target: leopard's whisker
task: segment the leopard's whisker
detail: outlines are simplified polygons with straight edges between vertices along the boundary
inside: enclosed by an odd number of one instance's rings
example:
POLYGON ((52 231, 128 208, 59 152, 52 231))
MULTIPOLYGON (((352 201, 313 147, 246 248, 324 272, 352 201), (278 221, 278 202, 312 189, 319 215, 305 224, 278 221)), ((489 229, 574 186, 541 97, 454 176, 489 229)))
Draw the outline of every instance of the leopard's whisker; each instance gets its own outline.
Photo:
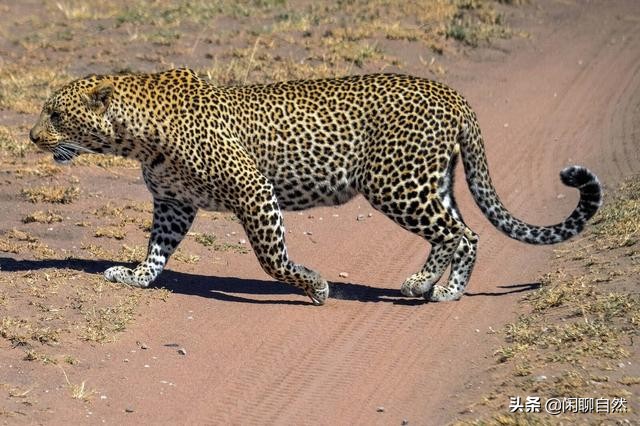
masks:
POLYGON ((62 146, 80 151, 91 153, 97 153, 96 151, 86 147, 81 146, 71 142, 63 142, 62 146))
POLYGON ((89 131, 88 134, 98 139, 97 143, 98 142, 103 146, 107 146, 111 143, 105 137, 104 135, 91 131, 89 131))

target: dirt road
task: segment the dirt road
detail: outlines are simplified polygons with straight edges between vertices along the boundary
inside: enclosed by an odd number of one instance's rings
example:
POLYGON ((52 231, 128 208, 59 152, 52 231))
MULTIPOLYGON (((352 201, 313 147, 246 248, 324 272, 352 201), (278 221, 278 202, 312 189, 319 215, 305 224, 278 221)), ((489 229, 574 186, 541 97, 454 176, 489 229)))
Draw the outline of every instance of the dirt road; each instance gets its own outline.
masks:
MULTIPOLYGON (((459 172, 457 191, 460 207, 468 224, 482 237, 478 262, 466 296, 457 303, 426 304, 401 297, 398 289, 403 280, 420 267, 428 252, 427 243, 394 225, 360 198, 340 208, 325 208, 285 215, 290 252, 295 260, 319 270, 333 283, 332 298, 324 307, 313 307, 303 296, 271 280, 260 269, 253 255, 222 264, 204 260, 193 266, 169 264, 169 270, 158 282, 175 292, 164 305, 143 311, 144 316, 117 343, 93 348, 82 362, 87 368, 81 378, 99 391, 91 405, 55 406, 34 421, 55 419, 56 423, 84 421, 118 424, 402 424, 438 425, 450 421, 472 400, 493 361, 491 349, 498 339, 491 331, 513 317, 518 296, 533 287, 551 252, 549 248, 527 246, 506 239, 485 220, 474 205, 459 172)), ((497 49, 472 54, 474 60, 455 60, 445 80, 464 94, 477 111, 484 134, 493 179, 505 204, 518 217, 537 224, 556 223, 571 211, 578 194, 562 186, 557 175, 561 168, 572 163, 590 166, 607 186, 640 169, 640 3, 633 0, 579 2, 541 2, 535 20, 526 20, 530 37, 506 41, 507 53, 497 49)), ((207 229, 206 219, 199 219, 194 229, 207 229)))

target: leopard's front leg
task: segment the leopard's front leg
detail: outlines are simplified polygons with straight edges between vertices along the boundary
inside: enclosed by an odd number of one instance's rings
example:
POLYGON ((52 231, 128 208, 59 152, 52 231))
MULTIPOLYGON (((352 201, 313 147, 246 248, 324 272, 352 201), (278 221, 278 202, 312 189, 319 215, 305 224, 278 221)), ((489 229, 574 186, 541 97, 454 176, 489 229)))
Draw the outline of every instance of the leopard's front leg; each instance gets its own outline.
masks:
POLYGON ((166 263, 189 229, 195 217, 197 210, 191 205, 172 199, 154 199, 153 222, 146 259, 133 269, 122 266, 115 266, 105 270, 104 277, 111 282, 118 282, 138 287, 148 287, 162 271, 166 263))
POLYGON ((256 255, 264 271, 276 279, 302 289, 311 299, 314 305, 320 305, 324 304, 329 295, 329 287, 327 281, 316 272, 300 264, 295 263, 289 258, 285 242, 285 232, 282 215, 271 183, 265 177, 258 175, 255 180, 247 183, 247 193, 252 194, 252 198, 247 200, 236 212, 242 223, 256 255))

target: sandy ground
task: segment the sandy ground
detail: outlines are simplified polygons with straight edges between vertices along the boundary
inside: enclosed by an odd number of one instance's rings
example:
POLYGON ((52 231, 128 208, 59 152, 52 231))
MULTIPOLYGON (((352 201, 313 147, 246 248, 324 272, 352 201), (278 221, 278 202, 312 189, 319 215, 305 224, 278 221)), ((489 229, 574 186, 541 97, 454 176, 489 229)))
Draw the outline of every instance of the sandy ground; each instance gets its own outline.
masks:
MULTIPOLYGON (((62 384, 58 368, 40 369, 15 361, 0 374, 52 385, 37 394, 38 408, 25 417, 0 418, 4 423, 100 424, 400 424, 439 425, 453 420, 472 401, 494 363, 491 351, 499 341, 492 331, 513 318, 519 295, 535 287, 537 277, 545 268, 551 249, 521 245, 502 236, 479 214, 461 178, 456 182, 460 207, 468 224, 481 236, 479 259, 467 293, 458 303, 427 304, 401 297, 398 288, 407 276, 419 269, 429 250, 426 242, 400 229, 359 198, 340 208, 323 208, 285 215, 292 258, 322 272, 333 283, 331 300, 323 307, 310 306, 305 297, 265 276, 253 255, 217 257, 191 265, 171 262, 157 284, 174 292, 166 302, 141 309, 143 314, 115 343, 80 347, 80 366, 72 380, 85 382, 97 392, 88 403, 58 397, 62 384)), ((590 166, 608 187, 640 168, 640 3, 633 0, 578 2, 541 1, 521 23, 531 37, 514 39, 452 61, 446 81, 461 91, 476 109, 485 137, 490 166, 498 192, 513 213, 531 223, 548 224, 561 220, 574 207, 578 194, 562 186, 557 175, 563 166, 576 163, 590 166)), ((120 172, 116 178, 97 172, 125 188, 131 200, 149 200, 136 172, 120 172)), ((46 268, 45 262, 12 262, 12 270, 46 268)), ((70 267, 99 271, 102 262, 82 261, 70 267)), ((9 364, 11 347, 0 347, 0 362, 9 364)), ((207 219, 199 218, 194 230, 210 230, 207 219)), ((241 238, 239 225, 230 227, 241 238)))

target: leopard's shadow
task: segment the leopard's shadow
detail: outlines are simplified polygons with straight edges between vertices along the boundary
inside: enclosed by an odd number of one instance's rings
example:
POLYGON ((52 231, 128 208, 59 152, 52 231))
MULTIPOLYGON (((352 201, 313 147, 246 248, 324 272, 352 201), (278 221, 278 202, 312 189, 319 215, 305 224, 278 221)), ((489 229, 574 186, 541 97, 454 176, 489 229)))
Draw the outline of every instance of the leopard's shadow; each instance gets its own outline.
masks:
MULTIPOLYGON (((274 281, 230 277, 208 276, 175 271, 169 269, 164 271, 151 287, 165 288, 174 293, 204 297, 229 302, 264 304, 308 305, 311 303, 304 296, 297 300, 277 300, 249 297, 253 295, 285 295, 298 294, 303 296, 302 290, 274 281)), ((401 295, 399 289, 378 288, 355 283, 331 282, 331 298, 364 302, 383 302, 406 305, 418 305, 426 303, 421 299, 408 299, 401 295)), ((42 260, 17 260, 6 257, 0 257, 0 271, 15 272, 54 268, 69 269, 98 274, 117 263, 111 261, 80 259, 75 258, 42 260)), ((499 296, 531 290, 537 288, 538 283, 497 286, 508 291, 472 293, 466 293, 470 296, 499 296)), ((119 264, 130 267, 135 264, 119 264)))
MULTIPOLYGON (((204 297, 230 302, 265 304, 309 305, 310 303, 301 290, 275 281, 229 277, 198 275, 166 269, 151 286, 157 288, 165 288, 174 293, 204 297), (280 300, 257 298, 251 298, 250 295, 290 295, 297 294, 301 295, 300 300, 280 300)), ((62 268, 97 274, 116 264, 131 267, 135 265, 102 260, 92 260, 72 258, 61 260, 57 259, 45 260, 17 260, 5 257, 0 257, 0 271, 24 271, 54 268, 62 268)), ((389 302, 401 304, 420 304, 425 302, 418 300, 412 300, 404 298, 398 289, 389 289, 373 287, 361 284, 345 283, 330 283, 332 292, 331 297, 344 300, 351 300, 365 302, 389 302)))

